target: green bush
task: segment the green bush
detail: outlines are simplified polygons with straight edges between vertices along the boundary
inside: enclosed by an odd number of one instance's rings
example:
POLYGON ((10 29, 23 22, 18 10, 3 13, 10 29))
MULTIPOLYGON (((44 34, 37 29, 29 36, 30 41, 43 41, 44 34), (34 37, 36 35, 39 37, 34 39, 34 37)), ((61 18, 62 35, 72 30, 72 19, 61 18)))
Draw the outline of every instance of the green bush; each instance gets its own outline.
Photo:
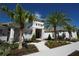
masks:
POLYGON ((0 44, 4 43, 4 41, 0 40, 0 44))
POLYGON ((10 48, 13 49, 14 49, 18 48, 19 44, 17 43, 13 43, 15 44, 10 44, 10 48))
POLYGON ((1 47, 5 47, 5 48, 9 47, 9 43, 5 42, 4 42, 0 44, 1 47))
POLYGON ((20 56, 29 54, 33 53, 38 52, 38 50, 35 45, 31 44, 30 45, 29 43, 28 48, 23 47, 22 49, 12 49, 8 55, 9 56, 20 56))
POLYGON ((51 40, 52 39, 50 35, 50 33, 47 39, 47 40, 51 40))
POLYGON ((10 44, 6 42, 1 42, 0 47, 0 56, 5 56, 9 54, 11 50, 11 49, 15 49, 18 48, 18 43, 10 44))
POLYGON ((57 40, 53 40, 52 42, 52 40, 48 40, 45 44, 47 47, 52 48, 64 45, 71 43, 68 41, 57 40))
POLYGON ((10 47, 0 46, 0 56, 5 56, 9 54, 10 52, 10 47))
POLYGON ((74 42, 75 42, 79 41, 79 39, 72 39, 69 41, 74 42))
POLYGON ((36 39, 36 35, 33 35, 31 39, 31 41, 35 41, 36 39))

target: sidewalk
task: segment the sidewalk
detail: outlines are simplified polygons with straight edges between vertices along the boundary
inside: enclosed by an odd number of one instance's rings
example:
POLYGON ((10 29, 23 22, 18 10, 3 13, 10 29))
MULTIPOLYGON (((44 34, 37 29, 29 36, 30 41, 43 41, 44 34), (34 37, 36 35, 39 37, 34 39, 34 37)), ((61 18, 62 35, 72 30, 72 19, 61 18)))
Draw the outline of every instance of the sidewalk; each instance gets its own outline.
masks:
MULTIPOLYGON (((35 53, 27 55, 25 56, 66 56, 70 54, 76 50, 79 50, 79 42, 77 42, 70 44, 59 47, 50 49, 47 48, 46 50, 46 47, 42 47, 44 46, 40 43, 42 42, 38 43, 41 45, 37 48, 40 48, 40 52, 35 53)), ((38 47, 38 44, 37 45, 38 47)))
POLYGON ((50 50, 49 49, 46 45, 45 47, 45 42, 47 41, 42 41, 38 43, 31 43, 29 44, 33 44, 38 48, 39 52, 44 51, 50 50))

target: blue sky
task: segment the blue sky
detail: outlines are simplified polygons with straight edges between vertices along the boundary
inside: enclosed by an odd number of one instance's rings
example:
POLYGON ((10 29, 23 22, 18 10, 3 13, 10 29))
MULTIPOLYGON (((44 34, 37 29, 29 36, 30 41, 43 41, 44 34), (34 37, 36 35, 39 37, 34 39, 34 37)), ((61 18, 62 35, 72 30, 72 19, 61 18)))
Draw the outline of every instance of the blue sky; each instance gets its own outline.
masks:
MULTIPOLYGON (((58 4, 54 3, 48 3, 50 4, 46 3, 41 4, 43 3, 32 3, 28 4, 30 3, 24 3, 26 4, 21 4, 24 9, 29 11, 33 13, 42 18, 44 18, 48 16, 48 14, 56 11, 61 11, 68 15, 68 17, 72 19, 72 24, 77 26, 78 28, 79 26, 79 4, 77 3, 72 4, 74 3, 58 3, 60 4, 56 3, 58 4)), ((1 12, 0 13, 0 22, 10 22, 11 20, 7 15, 1 12)), ((0 4, 0 8, 2 5, 4 5, 8 6, 9 9, 14 9, 16 5, 17 4, 13 4, 9 3, 8 4, 0 4)))

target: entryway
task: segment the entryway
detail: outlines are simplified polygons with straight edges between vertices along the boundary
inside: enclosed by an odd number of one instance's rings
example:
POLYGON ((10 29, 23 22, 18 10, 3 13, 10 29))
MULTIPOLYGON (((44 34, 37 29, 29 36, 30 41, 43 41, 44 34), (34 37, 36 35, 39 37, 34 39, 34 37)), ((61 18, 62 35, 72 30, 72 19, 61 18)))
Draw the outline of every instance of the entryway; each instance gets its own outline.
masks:
POLYGON ((36 29, 36 33, 35 31, 36 35, 36 38, 41 38, 42 30, 43 29, 36 29))

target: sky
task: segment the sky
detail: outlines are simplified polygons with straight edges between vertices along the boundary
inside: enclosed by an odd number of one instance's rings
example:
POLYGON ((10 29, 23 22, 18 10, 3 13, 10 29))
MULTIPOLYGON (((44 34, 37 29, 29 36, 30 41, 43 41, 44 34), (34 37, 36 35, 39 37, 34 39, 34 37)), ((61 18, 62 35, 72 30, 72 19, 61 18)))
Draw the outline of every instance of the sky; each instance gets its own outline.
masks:
MULTIPOLYGON (((49 14, 54 12, 57 11, 61 11, 67 15, 72 21, 71 24, 76 25, 78 28, 79 26, 79 3, 25 3, 20 5, 26 10, 29 11, 37 16, 38 16, 38 18, 46 20, 43 18, 46 18, 49 14)), ((11 19, 4 13, 0 11, 0 22, 11 22, 11 19)), ((11 3, 6 3, 4 4, 0 4, 0 8, 2 5, 6 5, 9 9, 14 9, 16 5, 17 4, 11 3)))

